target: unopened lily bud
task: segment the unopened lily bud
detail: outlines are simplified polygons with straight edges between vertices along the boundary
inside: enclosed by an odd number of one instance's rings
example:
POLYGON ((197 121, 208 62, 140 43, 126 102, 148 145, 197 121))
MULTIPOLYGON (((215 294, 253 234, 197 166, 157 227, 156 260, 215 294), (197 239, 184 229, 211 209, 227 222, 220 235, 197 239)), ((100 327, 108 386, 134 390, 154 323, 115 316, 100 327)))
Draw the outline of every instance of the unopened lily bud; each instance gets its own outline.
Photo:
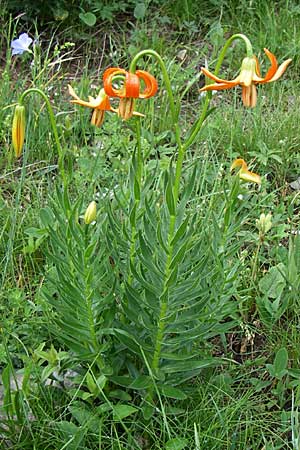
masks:
POLYGON ((21 105, 18 104, 15 109, 12 126, 12 142, 16 157, 19 158, 21 155, 24 142, 25 134, 25 106, 21 105))
POLYGON ((272 225, 272 217, 271 213, 268 213, 266 216, 263 212, 258 220, 257 218, 256 221, 256 226, 260 233, 260 234, 264 235, 271 229, 272 225))
POLYGON ((96 212, 97 207, 96 206, 96 202, 94 201, 92 201, 89 205, 84 215, 84 220, 87 225, 94 221, 95 221, 96 217, 96 212))

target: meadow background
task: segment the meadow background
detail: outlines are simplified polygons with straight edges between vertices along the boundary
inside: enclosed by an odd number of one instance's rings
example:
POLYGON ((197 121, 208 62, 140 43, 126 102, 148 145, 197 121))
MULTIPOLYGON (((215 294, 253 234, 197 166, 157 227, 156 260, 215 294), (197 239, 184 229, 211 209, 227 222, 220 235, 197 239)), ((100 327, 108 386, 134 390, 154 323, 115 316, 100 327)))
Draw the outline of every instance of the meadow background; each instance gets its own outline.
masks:
MULTIPOLYGON (((300 243, 299 62, 300 40, 300 4, 296 1, 285 1, 145 0, 56 2, 1 0, 0 17, 0 222, 1 294, 0 309, 0 448, 48 450, 103 449, 202 449, 251 450, 300 449, 300 426, 298 415, 300 404, 300 243), (90 111, 70 104, 67 85, 71 84, 82 99, 96 94, 101 86, 102 73, 108 67, 128 67, 133 56, 142 49, 152 48, 162 56, 169 72, 174 96, 180 107, 180 124, 183 135, 191 127, 203 103, 203 97, 199 92, 205 81, 199 69, 206 64, 213 70, 219 52, 228 37, 239 31, 248 35, 265 74, 269 63, 264 56, 265 47, 275 54, 280 63, 290 57, 293 61, 280 81, 258 87, 258 105, 252 110, 243 108, 239 89, 217 92, 212 99, 213 110, 185 158, 183 184, 191 191, 185 205, 186 214, 193 219, 193 231, 198 243, 190 249, 184 264, 189 262, 204 275, 206 300, 215 318, 202 309, 202 324, 214 320, 212 327, 188 344, 200 350, 205 362, 211 356, 213 362, 175 383, 174 390, 159 390, 155 410, 148 414, 143 409, 143 394, 151 379, 139 377, 142 363, 123 361, 120 355, 128 347, 135 355, 136 347, 120 333, 118 350, 107 336, 101 351, 117 354, 117 366, 141 382, 127 387, 123 379, 105 371, 96 375, 89 355, 78 357, 82 349, 70 339, 70 329, 62 336, 63 322, 53 304, 60 294, 58 286, 67 272, 58 255, 72 258, 73 270, 80 258, 79 250, 71 243, 65 227, 66 212, 74 203, 77 216, 82 216, 89 203, 96 199, 98 208, 96 242, 103 241, 105 247, 92 263, 94 280, 105 276, 105 286, 114 286, 118 304, 103 313, 103 324, 112 331, 124 290, 124 277, 131 281, 137 274, 126 271, 126 230, 132 223, 126 208, 130 198, 130 176, 137 139, 133 120, 121 122, 116 115, 107 116, 101 129, 90 125, 90 111), (63 195, 56 148, 43 98, 31 95, 26 102, 26 142, 21 159, 16 159, 12 150, 11 129, 14 107, 21 93, 31 87, 42 89, 49 98, 54 111, 62 147, 65 153, 65 168, 69 184, 68 195, 63 195), (229 171, 232 161, 241 156, 262 179, 262 186, 238 185, 229 171), (11 41, 25 31, 35 40, 34 54, 11 55, 11 41), (262 214, 271 214, 272 227, 264 231, 257 223, 262 214), (114 237, 123 232, 119 243, 114 237), (55 263, 62 272, 54 272, 55 263)), ((158 79, 159 91, 155 98, 137 105, 145 115, 141 122, 141 143, 147 162, 144 169, 145 191, 153 205, 163 206, 159 187, 167 183, 164 174, 177 147, 170 129, 168 102, 157 64, 150 58, 144 66, 158 79)), ((237 43, 230 49, 220 71, 220 77, 232 79, 238 71, 244 54, 243 46, 237 43)), ((152 237, 152 216, 145 203, 138 226, 152 237)), ((140 237, 140 265, 149 250, 140 237)), ((189 321, 194 326, 198 311, 192 308, 189 321)), ((84 238, 76 228, 73 235, 80 241, 84 238)), ((132 323, 140 324, 132 311, 132 323)), ((65 290, 61 295, 77 295, 65 290)))

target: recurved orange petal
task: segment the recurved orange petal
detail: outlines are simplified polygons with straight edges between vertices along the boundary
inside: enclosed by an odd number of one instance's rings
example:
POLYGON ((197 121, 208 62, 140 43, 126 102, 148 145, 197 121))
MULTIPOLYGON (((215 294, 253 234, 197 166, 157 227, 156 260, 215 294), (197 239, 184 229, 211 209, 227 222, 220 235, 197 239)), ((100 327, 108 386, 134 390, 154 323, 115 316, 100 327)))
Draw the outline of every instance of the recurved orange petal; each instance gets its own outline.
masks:
POLYGON ((210 91, 219 90, 223 90, 232 88, 235 87, 230 84, 226 83, 220 83, 218 84, 213 84, 207 85, 200 89, 200 92, 210 91))
POLYGON ((259 184, 261 183, 261 177, 257 174, 248 170, 248 167, 246 162, 241 158, 237 158, 232 164, 230 168, 230 172, 231 171, 236 168, 241 167, 240 171, 239 172, 239 178, 247 182, 253 182, 259 184))
POLYGON ((105 91, 108 96, 115 97, 125 97, 125 90, 123 87, 119 89, 115 89, 112 84, 113 82, 113 77, 117 75, 126 75, 127 72, 124 69, 120 68, 107 68, 103 75, 103 83, 105 91))
POLYGON ((204 74, 204 75, 213 80, 219 83, 227 84, 231 86, 235 86, 238 84, 240 84, 235 80, 225 80, 218 77, 209 71, 205 68, 202 67, 201 70, 204 74))
POLYGON ((136 73, 137 76, 144 81, 145 85, 145 87, 144 91, 139 93, 139 98, 147 98, 151 97, 155 95, 158 89, 158 85, 156 79, 151 74, 146 71, 141 70, 137 70, 136 73))
POLYGON ((264 83, 268 82, 275 74, 278 68, 278 65, 277 60, 274 54, 271 53, 268 49, 264 48, 264 51, 269 59, 271 63, 271 66, 268 70, 265 76, 261 82, 264 83))
POLYGON ((285 61, 280 65, 275 74, 268 82, 270 82, 277 81, 283 74, 287 68, 288 66, 292 61, 292 59, 289 59, 285 61))
POLYGON ((134 73, 128 72, 126 72, 125 87, 125 93, 124 97, 129 98, 139 98, 140 92, 140 81, 138 75, 134 73))
POLYGON ((68 91, 71 96, 77 100, 80 100, 79 96, 77 95, 71 85, 68 84, 68 91))
POLYGON ((253 182, 259 184, 261 184, 261 177, 257 174, 247 170, 245 171, 241 170, 239 174, 240 179, 247 182, 253 182))
POLYGON ((230 172, 234 169, 238 167, 240 167, 245 170, 249 169, 248 168, 247 164, 244 159, 240 158, 236 159, 235 159, 232 164, 230 168, 230 172))

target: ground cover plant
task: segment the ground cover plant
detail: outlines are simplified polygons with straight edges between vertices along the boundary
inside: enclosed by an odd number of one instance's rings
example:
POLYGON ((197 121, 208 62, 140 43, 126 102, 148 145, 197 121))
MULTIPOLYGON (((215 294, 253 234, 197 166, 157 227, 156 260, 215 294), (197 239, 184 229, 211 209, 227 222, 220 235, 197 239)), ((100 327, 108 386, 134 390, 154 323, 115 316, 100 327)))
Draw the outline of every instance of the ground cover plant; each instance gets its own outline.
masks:
MULTIPOLYGON (((206 9, 202 16, 188 0, 182 8, 165 1, 158 11, 157 2, 124 2, 124 11, 118 5, 119 32, 110 32, 111 16, 101 27, 101 46, 91 24, 86 4, 82 3, 81 22, 70 27, 72 17, 55 32, 34 20, 35 11, 28 10, 30 21, 9 16, 9 6, 2 11, 1 140, 1 337, 0 448, 29 449, 299 449, 299 276, 300 270, 298 116, 297 88, 299 31, 296 25, 300 11, 297 3, 283 2, 250 4, 241 2, 217 5, 213 1, 205 2, 206 9), (122 24, 122 11, 133 16, 137 23, 122 24)), ((97 23, 97 10, 91 1, 90 6, 97 23)))

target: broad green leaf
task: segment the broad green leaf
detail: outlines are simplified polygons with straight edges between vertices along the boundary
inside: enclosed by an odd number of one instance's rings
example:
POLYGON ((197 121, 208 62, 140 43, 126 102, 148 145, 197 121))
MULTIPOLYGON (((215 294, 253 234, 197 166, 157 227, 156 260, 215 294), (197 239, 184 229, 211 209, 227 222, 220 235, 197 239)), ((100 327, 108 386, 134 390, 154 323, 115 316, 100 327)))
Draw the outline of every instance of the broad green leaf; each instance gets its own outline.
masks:
POLYGON ((284 275, 282 275, 286 273, 286 269, 284 263, 279 263, 279 264, 271 268, 264 277, 260 280, 259 284, 259 288, 262 293, 268 297, 275 299, 281 296, 283 290, 286 284, 286 281, 284 275))
POLYGON ((102 374, 97 378, 96 382, 97 386, 100 390, 103 390, 106 384, 107 380, 106 376, 103 374, 102 374))
POLYGON ((89 430, 95 433, 99 432, 99 417, 89 409, 86 406, 85 408, 83 403, 78 401, 69 406, 68 408, 73 417, 76 419, 81 426, 87 426, 89 430))
POLYGON ((153 382, 152 381, 151 377, 145 375, 141 375, 133 381, 129 386, 129 388, 133 389, 140 390, 146 389, 151 386, 153 382))
POLYGON ((44 227, 53 226, 54 220, 55 220, 54 217, 52 210, 48 207, 44 208, 41 208, 40 213, 40 215, 41 221, 44 227))
POLYGON ((146 11, 146 7, 145 3, 139 2, 141 3, 137 3, 134 9, 134 17, 137 19, 143 19, 145 16, 146 11))
POLYGON ((138 409, 129 405, 123 404, 119 404, 121 405, 117 405, 113 406, 113 418, 115 421, 119 421, 137 412, 139 410, 138 409))
POLYGON ((26 235, 36 238, 40 238, 48 235, 48 230, 44 228, 45 229, 42 229, 34 227, 30 227, 25 230, 24 231, 26 235))
POLYGON ((57 21, 63 21, 68 18, 69 14, 70 13, 66 10, 61 8, 56 8, 58 9, 54 9, 53 12, 54 19, 57 21))
POLYGON ((285 375, 287 371, 288 357, 288 353, 285 347, 284 347, 280 349, 279 349, 276 354, 273 366, 274 366, 274 370, 276 378, 281 378, 285 375))
POLYGON ((119 385, 123 387, 128 387, 134 380, 134 379, 128 376, 112 376, 108 378, 115 384, 119 385))
POLYGON ((184 400, 188 397, 187 396, 181 389, 173 387, 174 386, 164 385, 158 385, 158 388, 163 395, 169 398, 171 398, 180 400, 184 400))
POLYGON ((132 396, 128 393, 125 391, 120 389, 116 389, 116 390, 111 391, 108 393, 108 397, 111 398, 115 398, 119 400, 126 401, 130 401, 132 400, 132 396))
POLYGON ((65 420, 63 421, 57 422, 56 421, 55 426, 60 432, 63 436, 63 441, 67 443, 68 443, 68 450, 77 450, 79 447, 85 436, 87 429, 77 426, 72 422, 70 422, 65 420))
POLYGON ((90 12, 85 12, 87 13, 81 13, 80 12, 79 17, 86 25, 91 27, 95 25, 97 19, 95 15, 94 14, 90 12))
POLYGON ((90 372, 88 372, 86 378, 86 380, 87 386, 91 394, 96 395, 99 393, 99 390, 96 383, 95 382, 94 378, 90 372))
POLYGON ((142 405, 142 412, 143 416, 146 421, 150 421, 149 420, 152 416, 154 412, 154 406, 149 403, 147 404, 142 405))
POLYGON ((166 443, 165 450, 181 450, 185 448, 188 444, 188 439, 184 438, 173 438, 175 439, 171 439, 166 443))

